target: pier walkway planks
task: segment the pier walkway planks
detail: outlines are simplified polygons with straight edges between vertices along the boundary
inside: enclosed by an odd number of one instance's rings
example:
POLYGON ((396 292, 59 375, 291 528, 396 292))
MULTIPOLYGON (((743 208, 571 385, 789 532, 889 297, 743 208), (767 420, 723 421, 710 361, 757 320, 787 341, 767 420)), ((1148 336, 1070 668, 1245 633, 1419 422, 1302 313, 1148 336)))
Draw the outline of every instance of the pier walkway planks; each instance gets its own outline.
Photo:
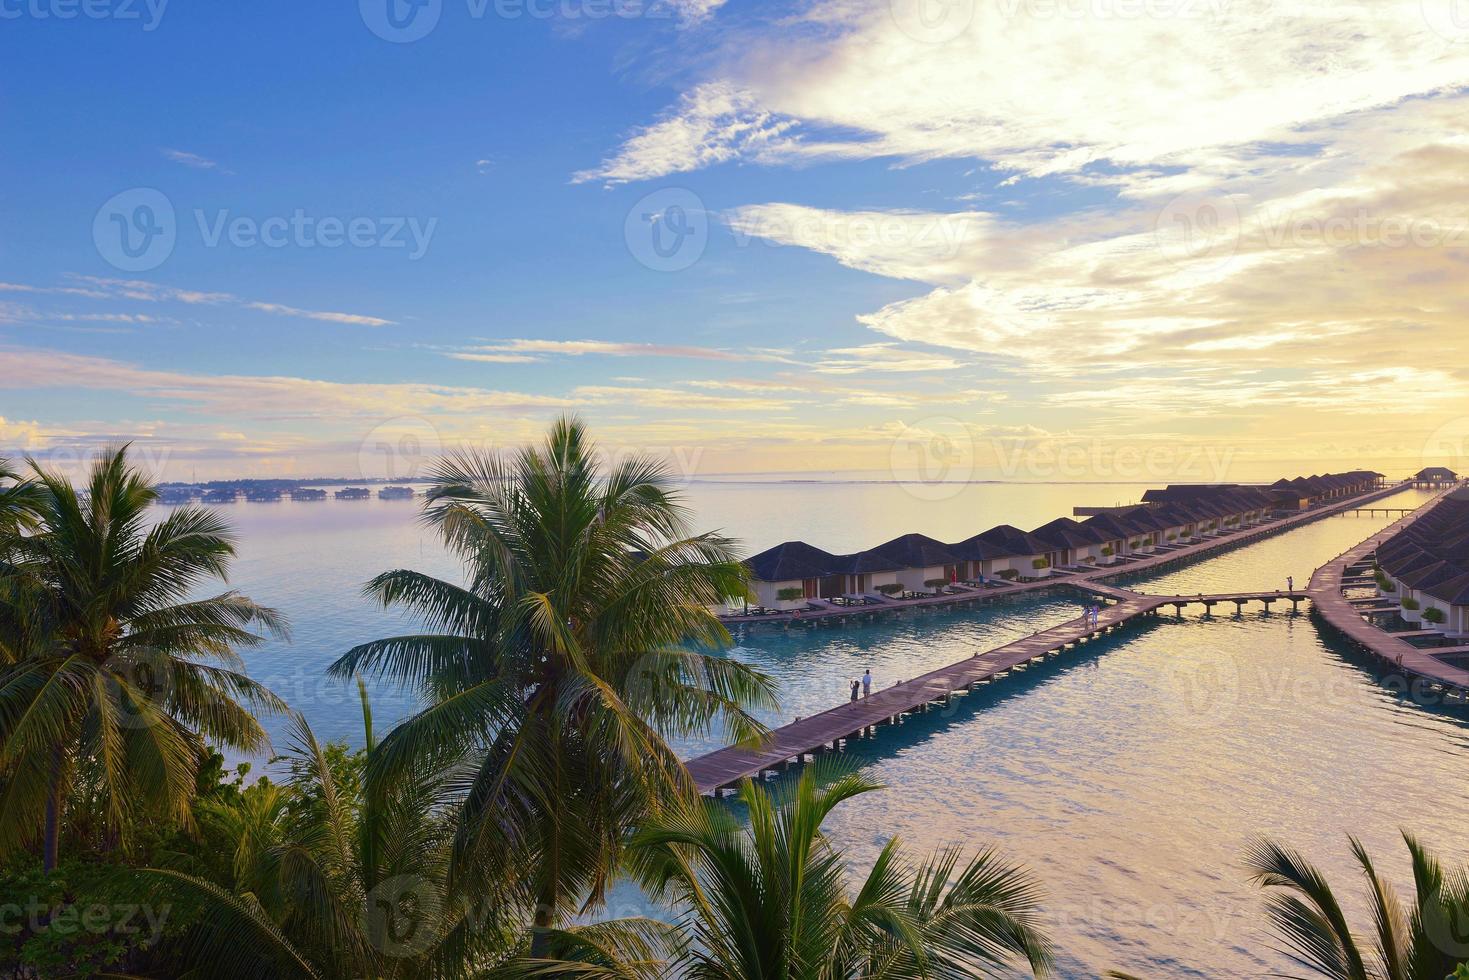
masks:
POLYGON ((1090 626, 1081 617, 875 692, 868 697, 840 703, 828 710, 775 729, 765 743, 757 747, 729 746, 689 761, 687 766, 700 792, 706 794, 797 760, 869 728, 896 720, 901 715, 947 699, 955 693, 988 682, 1026 664, 1117 629, 1131 621, 1170 606, 1178 609, 1199 603, 1211 608, 1214 604, 1287 601, 1296 604, 1307 600, 1306 592, 1249 592, 1199 595, 1146 595, 1104 585, 1099 591, 1119 601, 1100 608, 1097 627, 1090 626))
MULTIPOLYGON (((1361 497, 1149 557, 1129 564, 994 591, 1005 594, 1068 586, 1112 604, 1101 606, 1096 628, 1078 618, 940 668, 775 729, 759 747, 730 746, 687 761, 686 765, 701 793, 710 793, 770 770, 776 770, 859 733, 998 678, 1018 668, 1120 628, 1130 622, 1171 606, 1179 612, 1192 605, 1234 604, 1238 609, 1251 602, 1291 602, 1293 609, 1309 599, 1331 621, 1326 607, 1345 611, 1344 621, 1350 636, 1352 623, 1380 637, 1392 637, 1368 625, 1342 594, 1343 578, 1358 579, 1376 543, 1427 509, 1421 508, 1315 572, 1307 589, 1190 595, 1147 595, 1109 584, 1100 580, 1206 554, 1223 545, 1262 537, 1315 519, 1361 508, 1363 502, 1402 490, 1396 485, 1361 497)), ((1443 683, 1469 689, 1469 671, 1452 668, 1403 640, 1393 641, 1402 648, 1404 669, 1426 670, 1425 659, 1447 674, 1443 683)), ((962 601, 978 594, 893 603, 900 606, 962 601)), ((845 607, 832 607, 832 615, 862 615, 845 607)), ((882 607, 862 607, 863 613, 882 607)), ((758 620, 739 617, 733 622, 758 620)))

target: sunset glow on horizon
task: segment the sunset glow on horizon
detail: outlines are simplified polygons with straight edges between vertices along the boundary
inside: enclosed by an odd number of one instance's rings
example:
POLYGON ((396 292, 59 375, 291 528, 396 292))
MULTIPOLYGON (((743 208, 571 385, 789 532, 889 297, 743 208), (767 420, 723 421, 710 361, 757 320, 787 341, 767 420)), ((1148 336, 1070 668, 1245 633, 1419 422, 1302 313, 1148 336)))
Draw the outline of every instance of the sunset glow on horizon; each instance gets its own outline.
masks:
POLYGON ((696 0, 596 5, 430 1, 383 21, 372 4, 253 13, 157 4, 68 20, 35 3, 7 22, 8 124, 33 136, 11 144, 0 248, 0 454, 64 463, 128 440, 163 479, 379 475, 380 457, 530 442, 555 415, 579 413, 607 447, 661 453, 681 475, 842 472, 1011 480, 1254 480, 1366 465, 1400 477, 1426 465, 1469 466, 1469 197, 1469 31, 1451 0, 1396 0, 1361 6, 1263 0, 888 0, 789 5, 696 0))

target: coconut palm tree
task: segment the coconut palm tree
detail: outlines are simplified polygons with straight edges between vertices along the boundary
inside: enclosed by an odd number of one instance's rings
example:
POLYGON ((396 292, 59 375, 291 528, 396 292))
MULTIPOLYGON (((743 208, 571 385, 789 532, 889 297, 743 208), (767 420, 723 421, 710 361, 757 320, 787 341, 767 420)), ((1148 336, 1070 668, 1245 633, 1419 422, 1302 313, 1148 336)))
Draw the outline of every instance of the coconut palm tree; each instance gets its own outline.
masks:
POLYGON ((287 777, 281 784, 265 780, 246 789, 237 799, 202 804, 199 820, 205 839, 231 854, 230 886, 176 869, 152 868, 141 873, 159 899, 189 897, 202 913, 176 953, 184 966, 219 976, 290 978, 379 978, 460 976, 496 959, 512 947, 515 934, 497 919, 495 906, 451 901, 445 889, 452 830, 441 805, 448 771, 410 770, 388 786, 374 784, 379 771, 367 764, 377 750, 366 692, 360 685, 366 748, 353 757, 324 749, 301 716, 291 720, 287 777))
POLYGON ((9 459, 0 456, 0 562, 4 561, 8 542, 13 541, 20 531, 34 526, 35 512, 40 496, 38 488, 30 481, 26 480, 13 468, 9 459))
POLYGON ((1404 833, 1414 877, 1414 896, 1406 906, 1393 888, 1382 879, 1362 843, 1351 837, 1352 851, 1365 876, 1372 915, 1371 940, 1366 942, 1352 930, 1327 878, 1299 853, 1269 840, 1253 842, 1247 860, 1255 882, 1270 890, 1266 910, 1291 959, 1317 974, 1341 980, 1443 980, 1469 957, 1469 880, 1462 869, 1447 874, 1437 860, 1411 835, 1404 833))
POLYGON ((158 496, 143 474, 128 464, 126 446, 98 456, 81 493, 64 477, 30 460, 37 499, 33 532, 9 539, 9 558, 0 573, 0 807, 0 859, 41 835, 44 867, 52 870, 58 861, 61 824, 75 773, 92 770, 101 789, 101 812, 87 816, 103 828, 108 844, 127 843, 135 820, 144 813, 186 824, 204 740, 244 751, 260 750, 268 739, 250 710, 283 710, 283 702, 243 674, 236 650, 262 641, 252 627, 284 637, 284 619, 234 591, 196 599, 195 591, 211 580, 225 580, 234 548, 227 523, 212 511, 181 507, 149 526, 147 508, 158 496))
POLYGON ((706 652, 730 641, 710 607, 749 592, 744 570, 722 535, 695 533, 662 465, 641 455, 603 467, 579 420, 564 418, 553 426, 543 446, 504 456, 465 452, 447 458, 434 469, 424 517, 465 565, 463 586, 406 569, 381 573, 365 591, 383 605, 416 615, 429 632, 381 639, 352 649, 330 668, 339 677, 368 671, 419 688, 430 704, 387 735, 373 763, 397 772, 442 756, 469 759, 474 767, 460 800, 453 870, 457 882, 478 892, 505 885, 504 902, 532 910, 536 927, 548 930, 571 912, 601 903, 630 829, 691 789, 690 778, 664 738, 709 730, 720 718, 733 738, 754 739, 764 731, 747 710, 774 704, 769 680, 747 666, 706 652))
MULTIPOLYGON (((748 814, 748 827, 722 802, 687 802, 655 819, 634 836, 630 859, 647 889, 682 910, 689 935, 681 960, 668 965, 664 974, 707 980, 889 980, 1010 976, 1019 963, 1042 976, 1051 962, 1050 944, 1036 927, 1038 890, 1031 875, 985 850, 966 863, 957 849, 943 850, 914 866, 904 862, 897 840, 888 842, 862 880, 850 881, 842 854, 820 828, 838 804, 880 787, 856 774, 833 775, 813 769, 804 773, 789 797, 776 798, 747 780, 739 792, 748 814)), ((506 976, 596 977, 616 975, 582 963, 557 963, 527 958, 509 965, 506 976)))

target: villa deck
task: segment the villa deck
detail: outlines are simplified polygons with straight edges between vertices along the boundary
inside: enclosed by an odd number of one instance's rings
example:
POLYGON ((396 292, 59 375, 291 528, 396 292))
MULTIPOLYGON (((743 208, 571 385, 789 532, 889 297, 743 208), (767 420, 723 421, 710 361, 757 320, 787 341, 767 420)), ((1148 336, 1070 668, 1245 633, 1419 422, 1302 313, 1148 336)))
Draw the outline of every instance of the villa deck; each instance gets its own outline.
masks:
POLYGON ((1411 645, 1406 638, 1426 636, 1435 631, 1386 632, 1363 618, 1364 614, 1384 614, 1399 609, 1398 603, 1365 606, 1343 597, 1344 584, 1358 569, 1372 566, 1372 557, 1379 544, 1409 525, 1431 508, 1425 504, 1322 566, 1313 574, 1308 589, 1316 610, 1333 628, 1364 649, 1407 675, 1441 685, 1461 700, 1469 694, 1469 671, 1440 660, 1443 655, 1469 652, 1467 647, 1428 648, 1411 645))

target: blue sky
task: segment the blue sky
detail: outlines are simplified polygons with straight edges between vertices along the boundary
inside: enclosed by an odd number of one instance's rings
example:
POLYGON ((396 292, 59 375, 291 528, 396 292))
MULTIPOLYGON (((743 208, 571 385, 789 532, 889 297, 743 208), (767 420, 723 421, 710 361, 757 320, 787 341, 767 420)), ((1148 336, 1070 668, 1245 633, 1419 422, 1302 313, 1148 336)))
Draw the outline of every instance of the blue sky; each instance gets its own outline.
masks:
POLYGON ((661 452, 696 449, 702 470, 889 469, 906 458, 995 474, 1027 453, 1075 450, 1092 477, 1219 476, 1178 472, 1190 446, 1213 445, 1216 459, 1273 465, 1299 459, 1417 457, 1463 440, 1463 215, 1454 193, 1465 139, 1462 104, 1468 45, 1415 0, 1352 24, 1237 0, 1162 0, 1144 17, 1112 0, 968 0, 778 5, 676 0, 638 16, 607 16, 604 0, 566 0, 514 18, 459 0, 434 0, 416 16, 439 18, 424 38, 401 44, 373 33, 390 0, 326 7, 278 3, 224 6, 94 0, 91 16, 66 17, 68 0, 0 2, 4 125, 0 284, 0 448, 63 459, 107 440, 134 438, 169 475, 351 474, 371 433, 431 431, 440 445, 521 443, 559 411, 582 411, 610 443, 661 452), (133 269, 108 236, 161 200, 172 246, 133 269), (356 224, 359 244, 329 248, 331 223, 356 224), (1121 451, 1156 457, 1139 472, 1120 472, 1121 451), (309 221, 268 247, 252 235, 309 221), (659 221, 672 253, 660 258, 651 245, 659 221), (1354 405, 1337 404, 1342 384, 1361 394, 1354 405))

